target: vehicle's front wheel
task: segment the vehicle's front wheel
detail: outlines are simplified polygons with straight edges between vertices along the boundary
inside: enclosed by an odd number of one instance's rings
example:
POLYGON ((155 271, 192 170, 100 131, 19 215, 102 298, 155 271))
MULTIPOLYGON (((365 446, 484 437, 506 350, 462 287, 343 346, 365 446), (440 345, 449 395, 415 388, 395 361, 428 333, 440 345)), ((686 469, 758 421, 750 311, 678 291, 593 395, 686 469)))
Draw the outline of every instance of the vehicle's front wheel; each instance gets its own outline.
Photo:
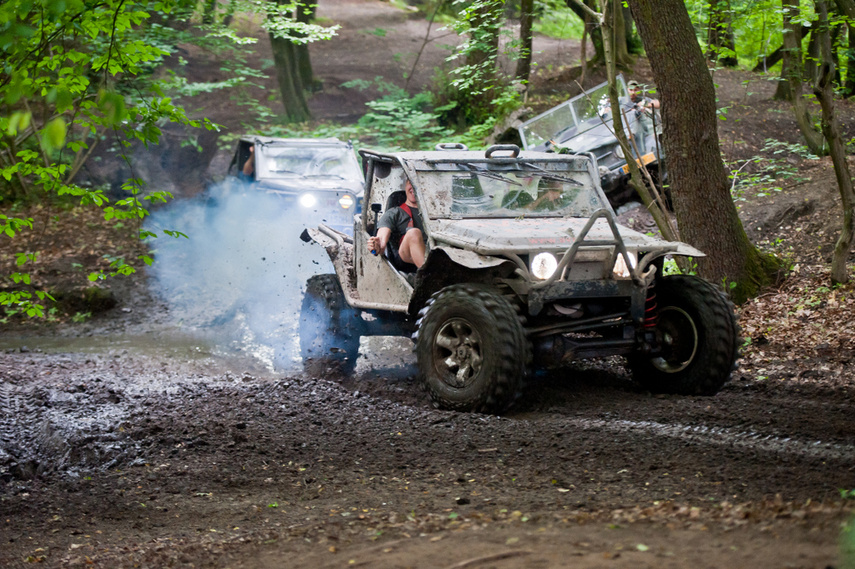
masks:
POLYGON ((446 287, 431 297, 417 325, 416 340, 417 360, 424 384, 435 406, 450 410, 496 413, 506 410, 518 396, 531 359, 531 351, 519 318, 512 304, 492 287, 476 284, 465 284, 446 287))
POLYGON ((729 378, 738 356, 739 332, 732 306, 719 289, 707 281, 693 276, 676 275, 657 279, 656 298, 658 306, 658 318, 656 326, 659 350, 655 356, 637 354, 628 359, 635 380, 652 392, 688 395, 712 395, 718 392, 729 378))
POLYGON ((308 279, 302 304, 299 329, 301 354, 305 372, 313 376, 323 376, 333 372, 348 374, 355 368, 363 322, 360 314, 346 303, 340 284, 334 275, 328 274, 314 276, 308 279))

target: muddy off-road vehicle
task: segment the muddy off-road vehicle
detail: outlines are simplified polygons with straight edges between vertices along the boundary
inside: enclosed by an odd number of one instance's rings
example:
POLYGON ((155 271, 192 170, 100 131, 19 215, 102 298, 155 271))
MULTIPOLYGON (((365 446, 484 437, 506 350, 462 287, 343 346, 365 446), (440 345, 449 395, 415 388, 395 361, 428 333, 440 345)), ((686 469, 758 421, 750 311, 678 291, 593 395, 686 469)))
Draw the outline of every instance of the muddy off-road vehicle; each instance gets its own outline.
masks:
POLYGON ((334 138, 316 139, 292 139, 255 136, 240 137, 228 170, 228 175, 236 177, 248 183, 253 190, 278 196, 282 201, 283 207, 297 209, 310 227, 322 222, 346 233, 352 230, 354 214, 360 212, 363 176, 352 144, 334 138), (248 160, 251 164, 250 173, 245 175, 243 169, 248 160))
POLYGON ((732 307, 719 288, 695 276, 662 276, 666 256, 704 256, 699 250, 682 243, 662 241, 617 225, 614 213, 600 187, 594 157, 522 151, 515 145, 494 146, 485 151, 472 151, 448 143, 435 151, 388 153, 361 150, 366 178, 364 212, 355 218, 353 237, 323 225, 303 233, 303 239, 324 245, 333 263, 336 275, 317 275, 307 282, 300 323, 301 350, 308 374, 327 374, 333 366, 352 371, 358 352, 360 335, 412 334, 422 382, 436 406, 454 410, 502 412, 516 400, 530 371, 537 368, 553 369, 579 358, 625 355, 636 381, 653 392, 708 395, 716 393, 728 379, 738 354, 738 331, 732 307), (375 234, 378 214, 402 202, 406 179, 413 183, 427 239, 426 263, 414 274, 399 273, 387 258, 371 253, 366 242, 375 234))
MULTIPOLYGON (((574 97, 523 123, 518 129, 524 150, 540 151, 568 151, 576 154, 591 153, 596 157, 601 187, 615 209, 638 196, 629 185, 630 175, 626 157, 614 134, 614 125, 608 93, 608 83, 602 83, 574 97)), ((658 110, 652 109, 642 110, 631 100, 623 75, 617 75, 616 84, 625 132, 633 147, 633 155, 639 164, 644 164, 661 191, 666 178, 664 155, 660 139, 662 125, 658 110)))

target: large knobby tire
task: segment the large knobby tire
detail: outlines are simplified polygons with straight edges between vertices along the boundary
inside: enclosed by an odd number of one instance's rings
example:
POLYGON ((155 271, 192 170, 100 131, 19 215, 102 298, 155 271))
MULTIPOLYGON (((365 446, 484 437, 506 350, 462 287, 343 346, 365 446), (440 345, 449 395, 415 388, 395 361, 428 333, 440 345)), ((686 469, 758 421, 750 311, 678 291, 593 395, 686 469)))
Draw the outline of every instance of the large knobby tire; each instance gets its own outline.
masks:
POLYGON ((697 277, 685 275, 675 275, 658 279, 655 288, 658 307, 657 335, 660 339, 661 353, 654 357, 638 354, 629 358, 629 364, 636 381, 654 393, 668 393, 686 395, 714 395, 728 380, 738 357, 739 331, 732 305, 717 287, 697 277))
POLYGON ((476 284, 464 284, 446 287, 431 297, 417 324, 416 351, 419 369, 426 389, 436 407, 450 410, 498 413, 507 409, 518 397, 531 360, 531 350, 517 312, 511 303, 492 287, 476 284))
POLYGON ((360 314, 346 303, 341 287, 334 274, 315 275, 308 279, 301 309, 299 332, 301 353, 305 373, 315 377, 325 376, 331 373, 349 374, 355 369, 363 320, 360 314))

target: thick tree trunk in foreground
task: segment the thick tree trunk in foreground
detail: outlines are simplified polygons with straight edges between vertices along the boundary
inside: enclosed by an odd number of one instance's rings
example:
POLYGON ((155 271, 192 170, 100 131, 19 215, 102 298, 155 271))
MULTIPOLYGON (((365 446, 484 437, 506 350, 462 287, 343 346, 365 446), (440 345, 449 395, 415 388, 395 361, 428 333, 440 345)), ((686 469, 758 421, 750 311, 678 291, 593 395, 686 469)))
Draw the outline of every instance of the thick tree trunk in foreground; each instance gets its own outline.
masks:
POLYGON ((829 145, 842 203, 844 218, 843 228, 836 244, 832 259, 831 280, 833 284, 847 283, 849 279, 847 264, 855 231, 855 195, 847 162, 846 151, 834 113, 834 104, 832 80, 834 73, 833 57, 828 29, 827 10, 825 1, 816 1, 816 8, 820 16, 818 42, 821 48, 820 70, 814 90, 822 108, 822 117, 821 124, 822 132, 829 145))
POLYGON ((699 274, 714 282, 728 281, 732 287, 729 292, 736 301, 742 301, 755 295, 763 285, 771 283, 779 265, 773 257, 761 254, 747 238, 730 194, 728 178, 720 153, 713 82, 684 4, 682 0, 629 0, 630 7, 650 61, 661 102, 664 128, 663 142, 671 179, 672 192, 681 238, 705 252, 709 256, 698 260, 699 274))

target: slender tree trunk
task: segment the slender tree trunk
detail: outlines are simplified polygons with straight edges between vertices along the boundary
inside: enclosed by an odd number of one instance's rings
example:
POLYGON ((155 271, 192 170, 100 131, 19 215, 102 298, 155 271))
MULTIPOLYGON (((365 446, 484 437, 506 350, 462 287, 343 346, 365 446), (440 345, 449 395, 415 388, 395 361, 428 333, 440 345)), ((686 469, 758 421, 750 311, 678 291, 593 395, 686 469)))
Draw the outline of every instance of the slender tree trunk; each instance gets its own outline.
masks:
POLYGON ((708 49, 706 57, 720 65, 727 67, 735 67, 738 63, 735 53, 735 42, 732 24, 732 12, 729 0, 710 0, 710 7, 707 40, 708 49))
POLYGON ((815 21, 811 27, 811 32, 808 41, 807 52, 803 62, 803 79, 810 84, 813 84, 817 75, 818 62, 819 58, 819 45, 817 39, 818 34, 817 29, 817 24, 815 21))
POLYGON ((735 300, 740 301, 755 295, 763 285, 769 284, 777 274, 779 264, 774 257, 761 254, 747 238, 731 196, 727 173, 721 158, 717 124, 714 85, 683 0, 628 0, 631 10, 650 62, 660 96, 664 128, 663 141, 671 179, 673 200, 682 239, 704 251, 709 256, 697 260, 700 274, 713 282, 729 281, 733 286, 730 291, 735 300))
POLYGON ((215 15, 217 4, 217 0, 205 0, 203 9, 202 24, 209 25, 213 23, 215 19, 215 15))
POLYGON ((583 14, 583 34, 581 39, 580 60, 580 75, 578 81, 580 86, 584 86, 585 77, 586 77, 587 62, 588 22, 589 18, 588 14, 583 14))
POLYGON ((608 0, 609 4, 609 9, 613 14, 614 27, 611 33, 614 41, 612 53, 613 60, 617 66, 629 69, 634 62, 634 58, 630 55, 626 31, 626 23, 624 19, 624 12, 622 8, 622 0, 608 0))
POLYGON ((847 44, 848 48, 846 52, 846 63, 847 67, 846 79, 843 85, 843 96, 847 98, 855 95, 855 26, 851 23, 847 22, 846 26, 847 34, 847 44))
POLYGON ((810 151, 817 155, 823 155, 827 153, 823 136, 815 128, 807 107, 807 103, 803 96, 800 26, 793 22, 793 17, 799 13, 799 0, 782 0, 783 15, 784 67, 788 72, 781 77, 787 81, 791 94, 790 99, 793 106, 796 121, 810 151))
POLYGON ((642 54, 643 50, 640 39, 635 32, 635 28, 630 9, 625 3, 621 2, 622 11, 624 26, 625 41, 630 55, 638 55, 642 54))
MULTIPOLYGON (((315 84, 315 80, 309 54, 309 50, 308 43, 295 44, 296 49, 297 65, 301 81, 304 87, 314 90, 315 84)), ((314 19, 318 5, 314 2, 297 3, 295 19, 299 22, 308 24, 314 19)))
POLYGON ((303 122, 308 120, 311 116, 305 96, 303 84, 299 72, 297 52, 295 44, 291 40, 284 38, 278 38, 270 34, 270 39, 276 70, 277 81, 280 91, 284 107, 286 120, 290 122, 303 122))
POLYGON ((814 93, 819 100, 822 108, 822 117, 821 121, 822 133, 828 142, 842 203, 844 220, 842 229, 833 253, 831 269, 831 280, 833 284, 843 284, 849 281, 847 262, 849 257, 855 231, 855 195, 847 161, 845 145, 841 136, 839 126, 834 113, 834 97, 832 82, 834 74, 834 63, 828 26, 827 6, 824 0, 817 0, 815 4, 819 17, 819 22, 817 38, 821 49, 821 58, 820 69, 814 89, 814 93))
MULTIPOLYGON (((591 42, 594 48, 594 57, 590 59, 589 66, 602 65, 605 61, 602 30, 596 21, 588 17, 588 14, 583 10, 572 0, 565 0, 566 5, 584 22, 591 42)), ((599 9, 592 0, 585 0, 584 3, 593 10, 599 9)))
POLYGON ((531 72, 532 54, 532 30, 534 6, 534 0, 521 0, 520 5, 520 30, 519 34, 520 48, 520 53, 516 68, 515 77, 522 81, 528 81, 531 72))

